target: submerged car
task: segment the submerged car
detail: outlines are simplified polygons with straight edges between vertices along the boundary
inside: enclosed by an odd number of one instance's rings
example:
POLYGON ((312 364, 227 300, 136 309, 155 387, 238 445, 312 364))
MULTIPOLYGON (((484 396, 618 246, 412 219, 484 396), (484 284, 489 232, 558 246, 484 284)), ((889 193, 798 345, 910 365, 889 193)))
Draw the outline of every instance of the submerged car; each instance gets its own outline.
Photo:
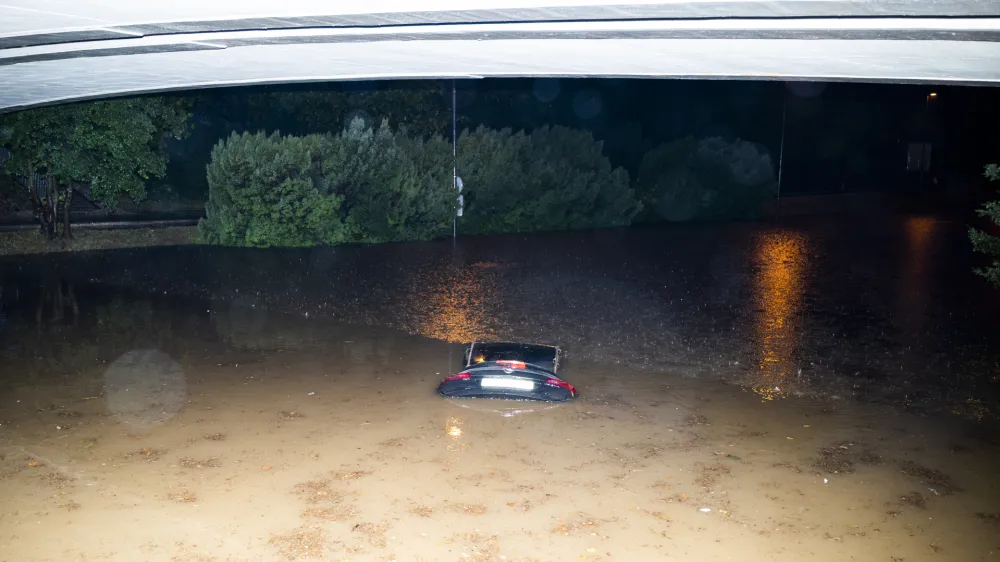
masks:
POLYGON ((552 346, 505 342, 484 343, 475 341, 467 348, 465 359, 465 370, 443 379, 437 390, 443 396, 461 398, 484 398, 562 402, 573 399, 577 394, 575 387, 557 375, 562 354, 559 348, 552 346))

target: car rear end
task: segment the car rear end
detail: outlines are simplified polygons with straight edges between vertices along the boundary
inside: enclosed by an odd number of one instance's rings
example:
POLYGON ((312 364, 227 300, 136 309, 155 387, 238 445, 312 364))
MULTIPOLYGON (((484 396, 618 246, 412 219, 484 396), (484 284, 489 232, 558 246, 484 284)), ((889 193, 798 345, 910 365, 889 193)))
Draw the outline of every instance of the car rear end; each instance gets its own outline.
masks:
POLYGON ((444 379, 439 386, 438 390, 441 395, 458 398, 485 398, 519 400, 537 400, 559 402, 573 399, 577 394, 574 386, 558 377, 555 373, 534 365, 515 360, 502 360, 476 363, 465 370, 444 379))

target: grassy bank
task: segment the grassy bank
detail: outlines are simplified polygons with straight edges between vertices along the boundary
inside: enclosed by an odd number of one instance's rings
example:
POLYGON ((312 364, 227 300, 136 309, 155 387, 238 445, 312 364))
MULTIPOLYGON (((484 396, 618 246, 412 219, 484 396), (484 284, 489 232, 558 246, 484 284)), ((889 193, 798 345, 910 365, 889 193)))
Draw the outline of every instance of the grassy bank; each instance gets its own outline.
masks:
POLYGON ((0 255, 17 255, 55 252, 80 251, 192 244, 200 243, 196 226, 106 230, 75 230, 73 240, 58 240, 50 241, 41 236, 37 230, 6 232, 0 232, 0 255))

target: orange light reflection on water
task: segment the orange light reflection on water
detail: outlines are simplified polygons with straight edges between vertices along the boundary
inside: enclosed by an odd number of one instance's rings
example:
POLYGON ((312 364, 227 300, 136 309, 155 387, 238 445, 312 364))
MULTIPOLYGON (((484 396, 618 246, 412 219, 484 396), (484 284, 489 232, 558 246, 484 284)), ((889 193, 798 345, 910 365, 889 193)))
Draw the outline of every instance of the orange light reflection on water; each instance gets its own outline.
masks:
POLYGON ((754 332, 757 349, 757 372, 751 376, 750 387, 768 401, 787 394, 797 375, 798 369, 795 359, 799 343, 797 315, 800 310, 807 253, 807 240, 801 234, 785 232, 770 232, 763 234, 757 241, 755 252, 757 261, 760 268, 755 279, 754 292, 759 309, 756 319, 754 332))
POLYGON ((420 335, 450 342, 465 343, 480 340, 487 340, 496 338, 495 330, 490 326, 496 324, 496 320, 489 315, 500 313, 490 298, 493 292, 489 269, 478 267, 461 268, 449 267, 447 271, 439 272, 427 295, 421 295, 421 306, 424 320, 418 328, 420 335))

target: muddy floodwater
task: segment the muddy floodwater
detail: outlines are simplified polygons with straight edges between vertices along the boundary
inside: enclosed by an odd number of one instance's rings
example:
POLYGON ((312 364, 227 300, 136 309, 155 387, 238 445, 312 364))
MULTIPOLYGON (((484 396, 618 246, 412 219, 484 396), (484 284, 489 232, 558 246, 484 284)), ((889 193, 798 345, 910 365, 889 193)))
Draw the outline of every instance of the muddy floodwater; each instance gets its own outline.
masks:
POLYGON ((972 276, 961 221, 930 217, 902 217, 880 222, 705 226, 501 238, 337 250, 271 251, 177 248, 3 261, 0 324, 0 561, 279 561, 283 560, 434 561, 994 560, 1000 550, 1000 436, 995 415, 998 366, 996 297, 972 276), (562 404, 442 399, 433 393, 438 380, 460 366, 464 342, 477 338, 521 338, 566 348, 565 377, 582 391, 578 401, 562 404))

